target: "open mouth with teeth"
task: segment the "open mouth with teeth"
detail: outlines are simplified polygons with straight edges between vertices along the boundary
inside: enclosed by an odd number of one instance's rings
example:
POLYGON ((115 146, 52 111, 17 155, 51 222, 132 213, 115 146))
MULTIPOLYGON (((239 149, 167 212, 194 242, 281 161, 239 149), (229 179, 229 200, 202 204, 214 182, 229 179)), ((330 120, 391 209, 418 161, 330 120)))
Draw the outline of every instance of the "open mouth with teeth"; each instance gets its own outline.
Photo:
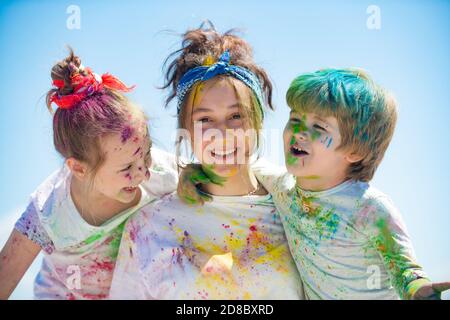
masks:
POLYGON ((233 148, 235 149, 225 150, 217 150, 211 151, 211 153, 212 157, 220 161, 224 161, 228 158, 232 158, 232 157, 236 156, 237 152, 237 148, 233 148))
POLYGON ((124 191, 128 193, 132 193, 136 191, 137 190, 137 186, 133 186, 131 187, 127 187, 123 188, 124 191))
POLYGON ((290 149, 292 155, 296 157, 303 157, 309 155, 309 153, 299 146, 297 145, 292 145, 290 149))

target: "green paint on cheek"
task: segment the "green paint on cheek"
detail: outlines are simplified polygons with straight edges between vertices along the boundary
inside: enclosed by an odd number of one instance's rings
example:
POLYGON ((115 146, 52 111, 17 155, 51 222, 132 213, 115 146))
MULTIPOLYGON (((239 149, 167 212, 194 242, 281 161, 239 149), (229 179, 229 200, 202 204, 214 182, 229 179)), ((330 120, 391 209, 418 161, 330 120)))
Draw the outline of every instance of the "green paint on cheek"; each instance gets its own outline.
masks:
POLYGON ((311 140, 314 141, 318 139, 320 137, 321 133, 316 130, 311 130, 311 140))
POLYGON ((291 166, 296 164, 298 162, 298 158, 294 157, 290 152, 286 154, 286 163, 291 166))
POLYGON ((292 136, 290 142, 290 144, 291 146, 295 144, 295 137, 292 136))

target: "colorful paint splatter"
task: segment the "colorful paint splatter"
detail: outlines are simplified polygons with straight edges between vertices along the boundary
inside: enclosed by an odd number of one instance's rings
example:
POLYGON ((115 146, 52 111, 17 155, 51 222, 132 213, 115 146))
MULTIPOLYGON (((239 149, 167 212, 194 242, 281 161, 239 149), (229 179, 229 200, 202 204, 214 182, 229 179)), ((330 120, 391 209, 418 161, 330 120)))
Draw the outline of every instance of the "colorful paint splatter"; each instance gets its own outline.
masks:
POLYGON ((160 299, 298 299, 303 298, 301 282, 290 254, 280 220, 274 213, 273 203, 270 196, 231 197, 214 197, 212 201, 199 208, 187 206, 174 194, 165 198, 155 205, 144 208, 130 220, 125 231, 111 291, 111 298, 160 299))

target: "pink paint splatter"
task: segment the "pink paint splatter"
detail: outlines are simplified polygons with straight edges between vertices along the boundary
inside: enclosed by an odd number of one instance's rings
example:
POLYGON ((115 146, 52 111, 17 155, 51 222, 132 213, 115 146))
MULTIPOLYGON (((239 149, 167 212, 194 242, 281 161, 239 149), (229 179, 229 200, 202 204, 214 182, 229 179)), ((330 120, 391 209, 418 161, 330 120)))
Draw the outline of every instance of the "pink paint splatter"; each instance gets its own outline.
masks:
POLYGON ((114 269, 114 263, 110 261, 104 261, 98 262, 100 261, 95 261, 95 265, 94 268, 96 268, 100 270, 104 270, 110 272, 112 272, 114 269))
POLYGON ((70 294, 66 294, 68 295, 66 296, 68 300, 76 300, 76 298, 73 293, 68 293, 70 294))
POLYGON ((250 231, 255 232, 257 231, 257 229, 255 225, 252 225, 249 227, 250 231))
POLYGON ((130 231, 130 239, 134 242, 136 241, 137 235, 137 230, 134 228, 133 227, 130 231))
POLYGON ((83 298, 91 300, 97 300, 106 299, 107 297, 107 295, 105 294, 82 294, 83 298))

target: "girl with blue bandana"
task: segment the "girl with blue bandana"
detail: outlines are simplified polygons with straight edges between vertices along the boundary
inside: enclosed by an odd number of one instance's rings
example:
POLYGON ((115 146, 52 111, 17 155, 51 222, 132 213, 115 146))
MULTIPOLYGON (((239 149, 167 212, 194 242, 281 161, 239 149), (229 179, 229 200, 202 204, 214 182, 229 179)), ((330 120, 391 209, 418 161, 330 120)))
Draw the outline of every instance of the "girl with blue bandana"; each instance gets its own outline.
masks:
MULTIPOLYGON (((203 168, 200 175, 183 175, 188 178, 179 182, 179 190, 185 185, 200 183, 199 188, 202 198, 197 202, 188 194, 181 197, 176 193, 164 197, 153 205, 144 207, 126 224, 110 293, 114 299, 303 299, 303 290, 299 275, 290 253, 284 231, 271 197, 257 179, 251 167, 258 148, 265 106, 271 107, 271 84, 264 70, 254 63, 250 46, 242 39, 230 33, 220 34, 211 26, 186 32, 183 37, 183 47, 178 51, 168 67, 166 88, 171 89, 167 103, 177 96, 178 123, 181 133, 176 142, 179 156, 185 147, 192 161, 203 168)), ((189 170, 185 163, 179 162, 180 171, 189 170)))

